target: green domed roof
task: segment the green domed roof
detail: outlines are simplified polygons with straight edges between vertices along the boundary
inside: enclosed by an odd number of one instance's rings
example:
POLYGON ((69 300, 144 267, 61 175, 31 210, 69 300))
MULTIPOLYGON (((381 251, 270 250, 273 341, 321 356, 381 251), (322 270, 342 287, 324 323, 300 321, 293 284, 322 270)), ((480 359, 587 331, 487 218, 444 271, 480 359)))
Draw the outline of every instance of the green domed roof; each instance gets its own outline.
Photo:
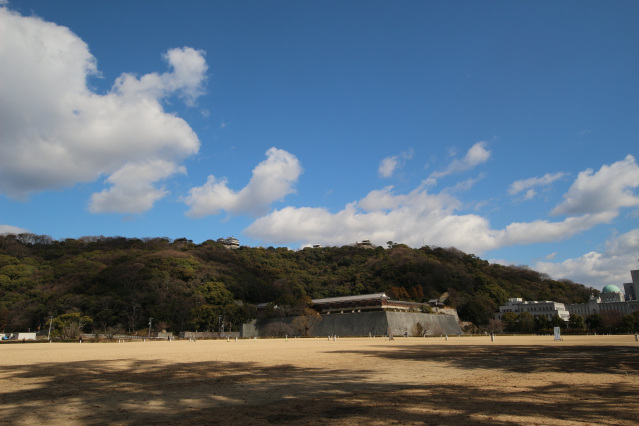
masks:
POLYGON ((602 293, 606 293, 621 292, 621 291, 617 286, 613 285, 607 285, 603 288, 602 293))

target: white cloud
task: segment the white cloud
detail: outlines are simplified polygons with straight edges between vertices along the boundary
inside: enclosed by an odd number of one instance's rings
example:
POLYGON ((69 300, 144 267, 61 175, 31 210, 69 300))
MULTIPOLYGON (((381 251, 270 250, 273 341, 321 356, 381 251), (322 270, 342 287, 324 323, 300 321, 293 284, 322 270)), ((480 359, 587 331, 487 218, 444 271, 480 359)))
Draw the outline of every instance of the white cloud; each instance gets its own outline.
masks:
POLYGON ((562 214, 569 215, 591 213, 597 213, 609 211, 616 211, 623 207, 639 206, 639 198, 631 191, 639 186, 639 167, 632 155, 628 155, 624 160, 616 162, 610 165, 604 165, 594 174, 592 168, 579 173, 577 178, 564 196, 564 201, 553 210, 552 214, 558 215, 562 214))
POLYGON ((163 55, 170 67, 171 71, 163 74, 151 73, 138 78, 131 74, 125 73, 116 80, 113 91, 126 98, 143 98, 153 100, 160 99, 173 94, 177 94, 189 105, 193 105, 196 98, 204 93, 203 85, 208 67, 204 58, 204 52, 189 48, 171 49, 163 55))
POLYGON ((208 177, 206 184, 200 187, 195 187, 189 190, 189 195, 185 198, 185 202, 190 208, 186 215, 193 217, 200 217, 217 214, 222 210, 235 214, 262 214, 269 210, 271 204, 283 198, 294 191, 293 187, 302 172, 301 164, 295 156, 283 150, 272 148, 266 152, 267 159, 254 168, 251 179, 247 186, 236 193, 227 186, 228 182, 224 179, 219 180, 212 175, 208 177))
POLYGON ((381 177, 386 178, 392 177, 392 176, 398 168, 403 166, 404 162, 411 159, 413 155, 413 150, 411 149, 401 153, 401 154, 384 158, 380 163, 378 170, 378 173, 381 177))
POLYGON ((551 222, 544 220, 538 220, 530 222, 520 223, 515 222, 510 224, 496 234, 496 248, 507 246, 527 244, 552 241, 554 242, 562 240, 589 229, 599 224, 609 222, 616 217, 616 213, 612 212, 604 212, 597 214, 589 214, 573 217, 569 217, 560 222, 551 222))
POLYGON ((527 191, 524 199, 529 199, 535 196, 537 192, 532 188, 543 186, 547 186, 551 184, 555 181, 566 175, 562 172, 552 174, 548 173, 543 176, 530 178, 529 179, 519 180, 512 183, 508 191, 509 195, 515 195, 523 191, 527 191))
POLYGON ((479 181, 485 178, 485 174, 481 173, 480 175, 474 178, 470 178, 459 182, 452 187, 444 190, 449 193, 458 192, 464 192, 468 191, 479 181))
POLYGON ((600 289, 609 284, 619 285, 631 281, 630 270, 638 269, 639 265, 637 261, 639 250, 639 229, 635 229, 626 233, 614 236, 607 241, 603 252, 591 251, 579 257, 565 260, 559 263, 540 261, 533 267, 538 271, 546 273, 556 279, 568 277, 574 281, 600 289))
POLYGON ((108 189, 92 195, 89 208, 91 212, 98 213, 108 212, 123 213, 140 213, 150 209, 156 201, 164 197, 169 192, 164 189, 154 188, 153 183, 167 178, 176 173, 185 173, 186 169, 173 163, 161 160, 156 160, 143 163, 127 164, 112 174, 107 180, 112 186, 108 189))
POLYGON ((363 239, 369 239, 378 244, 391 240, 418 247, 424 244, 440 246, 454 246, 464 251, 477 254, 493 249, 514 245, 556 241, 567 238, 613 218, 615 214, 607 213, 568 218, 560 222, 550 222, 541 220, 525 223, 513 223, 500 230, 492 229, 486 218, 472 214, 456 214, 463 204, 446 191, 435 194, 428 194, 426 182, 408 194, 394 194, 391 186, 371 192, 360 201, 348 204, 343 210, 333 213, 323 208, 302 208, 286 207, 259 218, 244 231, 251 237, 280 244, 310 244, 337 245, 348 244, 363 239))
POLYGON ((473 168, 485 162, 489 159, 491 152, 486 149, 486 142, 481 141, 474 144, 468 151, 463 159, 457 159, 452 161, 447 168, 439 172, 433 172, 430 176, 436 178, 443 177, 448 175, 465 171, 473 168))
POLYGON ((29 233, 29 231, 25 229, 9 225, 4 225, 0 224, 0 235, 9 234, 14 234, 29 233))
MULTIPOLYGON (((120 178, 135 167, 150 167, 154 164, 161 168, 154 173, 160 179, 165 179, 168 162, 175 171, 182 160, 198 152, 200 144, 197 136, 183 119, 164 111, 160 101, 169 96, 177 96, 190 105, 202 93, 207 68, 203 52, 191 48, 171 49, 164 55, 171 71, 161 74, 154 73, 136 77, 126 73, 117 79, 111 91, 104 95, 93 93, 87 86, 87 78, 98 73, 95 59, 84 42, 67 28, 33 17, 25 17, 0 7, 0 61, 3 65, 0 82, 0 192, 17 199, 24 199, 30 193, 70 186, 79 182, 91 182, 102 176, 112 175, 106 181, 112 184, 118 181, 116 192, 135 192, 136 188, 124 188, 133 180, 120 178)), ((137 213, 143 203, 125 203, 106 210, 125 212, 130 205, 137 213)), ((95 196, 91 207, 93 211, 104 211, 99 200, 105 196, 104 192, 95 196)), ((167 192, 153 188, 152 182, 146 181, 155 196, 150 197, 155 201, 167 192)), ((110 201, 119 202, 127 198, 111 193, 110 201)), ((146 208, 150 208, 154 202, 146 202, 146 208)))
POLYGON ((381 177, 387 178, 392 176, 398 164, 398 160, 396 156, 387 157, 382 160, 379 167, 378 172, 381 177))

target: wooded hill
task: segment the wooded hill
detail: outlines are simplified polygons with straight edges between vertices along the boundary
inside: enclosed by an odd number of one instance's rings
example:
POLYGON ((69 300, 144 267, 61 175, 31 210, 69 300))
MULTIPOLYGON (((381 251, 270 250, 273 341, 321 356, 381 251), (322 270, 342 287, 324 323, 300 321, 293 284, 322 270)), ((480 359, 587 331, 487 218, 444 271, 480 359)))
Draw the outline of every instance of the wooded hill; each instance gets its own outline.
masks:
POLYGON ((46 236, 27 234, 0 236, 0 331, 46 330, 50 318, 81 318, 85 331, 132 331, 147 328, 149 317, 153 318, 153 328, 177 332, 185 330, 217 330, 221 314, 228 329, 256 316, 255 304, 274 301, 280 306, 296 306, 317 298, 384 292, 395 299, 425 302, 448 292, 447 305, 457 307, 460 319, 484 325, 509 297, 521 297, 527 300, 549 300, 566 303, 583 302, 596 290, 566 280, 556 281, 526 267, 496 265, 453 248, 424 247, 413 249, 401 244, 388 248, 365 249, 351 246, 310 248, 295 251, 284 248, 261 248, 241 247, 233 251, 212 240, 197 244, 185 239, 170 240, 166 238, 135 239, 118 237, 87 237, 58 241, 46 236))

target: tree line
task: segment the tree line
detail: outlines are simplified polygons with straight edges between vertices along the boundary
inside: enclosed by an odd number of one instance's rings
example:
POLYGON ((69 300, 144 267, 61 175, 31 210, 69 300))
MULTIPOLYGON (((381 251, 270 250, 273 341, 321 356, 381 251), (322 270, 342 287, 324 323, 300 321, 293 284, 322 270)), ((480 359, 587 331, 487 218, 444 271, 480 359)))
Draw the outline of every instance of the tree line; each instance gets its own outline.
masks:
POLYGON ((45 330, 51 325, 59 333, 64 327, 60 321, 50 324, 51 319, 74 313, 82 320, 82 330, 105 333, 115 330, 134 332, 146 329, 149 318, 153 318, 153 329, 170 331, 236 329, 241 323, 256 317, 256 304, 271 302, 285 312, 297 306, 308 307, 310 299, 383 292, 395 299, 425 303, 446 294, 446 304, 458 309, 460 319, 485 327, 498 309, 509 297, 521 297, 527 300, 550 300, 566 303, 582 303, 597 290, 566 280, 554 280, 525 266, 505 266, 494 264, 456 249, 426 246, 419 248, 389 242, 388 247, 367 249, 350 246, 301 249, 246 247, 230 250, 212 239, 198 244, 186 239, 105 237, 97 236, 60 240, 32 234, 0 235, 0 331, 45 330))
POLYGON ((585 317, 571 313, 568 322, 556 315, 549 319, 543 315, 535 316, 528 312, 522 312, 518 314, 511 312, 504 313, 501 320, 490 320, 485 329, 490 332, 495 333, 507 332, 518 333, 552 334, 554 327, 560 327, 562 331, 579 334, 588 333, 597 333, 601 334, 608 333, 616 334, 625 333, 639 332, 639 311, 626 315, 616 311, 606 311, 599 313, 595 313, 585 317))

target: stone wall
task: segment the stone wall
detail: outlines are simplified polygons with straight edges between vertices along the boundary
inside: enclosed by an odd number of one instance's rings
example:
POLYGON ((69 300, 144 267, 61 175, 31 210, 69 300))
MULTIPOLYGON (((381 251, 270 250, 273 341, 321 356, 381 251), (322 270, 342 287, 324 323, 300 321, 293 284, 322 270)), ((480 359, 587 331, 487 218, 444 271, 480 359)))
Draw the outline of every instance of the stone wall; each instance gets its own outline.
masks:
MULTIPOLYGON (((335 335, 343 337, 353 336, 386 335, 389 327, 394 335, 402 335, 407 332, 409 336, 420 335, 420 330, 429 335, 449 334, 447 335, 462 334, 462 331, 455 316, 451 315, 416 313, 384 311, 322 315, 322 320, 314 325, 311 331, 311 336, 328 336, 335 335)), ((241 337, 260 337, 260 330, 269 323, 280 322, 291 324, 296 317, 286 317, 282 318, 272 318, 242 325, 241 337)))
POLYGON ((386 312, 389 326, 394 335, 402 335, 407 332, 409 336, 420 335, 419 328, 427 335, 446 335, 463 334, 456 317, 452 315, 434 314, 414 313, 386 312))

